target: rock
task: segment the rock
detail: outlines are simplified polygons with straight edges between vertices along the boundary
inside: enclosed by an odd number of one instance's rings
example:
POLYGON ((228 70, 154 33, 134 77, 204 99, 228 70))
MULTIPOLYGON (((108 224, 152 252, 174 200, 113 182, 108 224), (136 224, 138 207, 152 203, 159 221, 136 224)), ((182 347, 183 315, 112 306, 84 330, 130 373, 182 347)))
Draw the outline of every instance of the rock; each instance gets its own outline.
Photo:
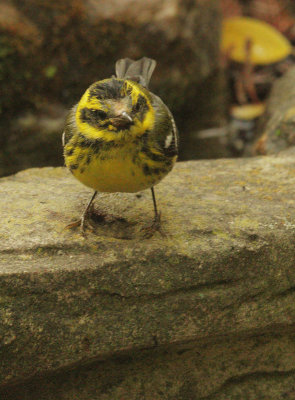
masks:
POLYGON ((77 231, 64 229, 69 222, 78 218, 91 193, 62 168, 31 169, 0 180, 0 208, 1 212, 0 239, 1 342, 0 397, 6 400, 68 399, 103 400, 136 399, 159 400, 165 398, 186 400, 199 399, 221 400, 238 399, 293 399, 295 387, 295 338, 294 334, 295 312, 294 290, 295 284, 294 256, 295 202, 295 161, 293 149, 275 157, 178 163, 173 171, 156 189, 165 238, 159 234, 144 240, 141 229, 150 223, 153 213, 150 191, 137 194, 100 194, 95 207, 107 214, 107 219, 94 223, 94 230, 84 237, 77 231))
POLYGON ((295 86, 294 82, 295 76, 295 67, 292 67, 289 71, 274 83, 268 102, 267 108, 259 129, 262 134, 254 146, 254 153, 259 154, 275 154, 291 146, 295 146, 295 86))
MULTIPOLYGON (((146 56, 156 59, 158 63, 150 88, 169 105, 184 133, 189 136, 191 124, 196 129, 210 123, 214 114, 214 121, 226 118, 224 108, 214 105, 208 107, 207 112, 198 108, 208 97, 208 91, 214 99, 216 93, 223 94, 218 85, 211 84, 210 89, 204 83, 210 76, 214 80, 219 61, 220 14, 217 0, 203 1, 172 0, 141 2, 137 0, 106 0, 98 2, 93 0, 62 0, 58 2, 33 0, 0 1, 0 29, 2 34, 0 42, 0 74, 2 83, 0 105, 0 125, 2 129, 1 147, 4 153, 10 145, 10 138, 13 128, 8 124, 27 112, 39 114, 39 109, 48 104, 62 104, 66 109, 76 103, 90 84, 96 81, 113 75, 116 59, 127 57, 137 59, 146 56)), ((40 152, 40 167, 44 158, 48 158, 47 147, 41 145, 44 155, 40 152)), ((29 134, 33 140, 39 141, 33 130, 29 134)), ((29 149, 24 149, 23 153, 29 154, 29 149)), ((11 173, 10 169, 1 173, 11 173)), ((22 167, 27 168, 26 160, 22 167)))

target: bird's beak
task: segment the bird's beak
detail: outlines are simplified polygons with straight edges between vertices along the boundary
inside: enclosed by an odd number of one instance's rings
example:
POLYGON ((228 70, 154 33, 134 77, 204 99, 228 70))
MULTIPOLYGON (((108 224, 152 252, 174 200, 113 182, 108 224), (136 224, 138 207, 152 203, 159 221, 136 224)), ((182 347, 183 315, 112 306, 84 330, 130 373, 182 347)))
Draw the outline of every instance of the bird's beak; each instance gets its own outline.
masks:
POLYGON ((123 117, 130 122, 133 122, 133 120, 129 114, 125 111, 124 110, 121 114, 122 118, 123 117))
POLYGON ((116 127, 123 127, 121 128, 127 127, 133 123, 133 120, 131 116, 125 111, 122 112, 122 113, 115 117, 110 120, 112 124, 116 127))

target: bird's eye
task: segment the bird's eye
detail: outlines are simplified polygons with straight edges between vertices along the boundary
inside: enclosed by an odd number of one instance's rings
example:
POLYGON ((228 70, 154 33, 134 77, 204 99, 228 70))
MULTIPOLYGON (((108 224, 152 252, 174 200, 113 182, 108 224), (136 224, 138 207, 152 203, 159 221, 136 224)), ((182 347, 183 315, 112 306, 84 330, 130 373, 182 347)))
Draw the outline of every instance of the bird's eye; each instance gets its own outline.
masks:
POLYGON ((102 120, 106 119, 107 115, 106 112, 105 112, 101 110, 95 109, 91 109, 92 113, 95 118, 95 119, 99 119, 102 120))

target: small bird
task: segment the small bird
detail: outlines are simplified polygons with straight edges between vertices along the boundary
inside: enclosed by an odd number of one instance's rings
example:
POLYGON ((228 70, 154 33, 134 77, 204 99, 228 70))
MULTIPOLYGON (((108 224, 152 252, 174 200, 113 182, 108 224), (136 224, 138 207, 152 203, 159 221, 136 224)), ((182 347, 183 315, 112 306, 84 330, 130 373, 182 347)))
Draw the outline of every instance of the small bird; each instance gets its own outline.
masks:
POLYGON ((118 60, 116 64, 116 76, 96 82, 88 88, 78 103, 70 111, 67 117, 62 139, 64 151, 65 164, 71 172, 80 182, 93 189, 94 193, 79 221, 72 223, 68 227, 80 226, 83 232, 85 230, 86 218, 92 203, 98 192, 125 192, 132 193, 151 188, 154 210, 154 218, 150 231, 160 230, 160 214, 157 208, 154 186, 162 180, 171 170, 176 162, 178 151, 178 135, 175 122, 170 111, 160 98, 148 90, 149 82, 156 65, 155 60, 144 57, 136 61, 127 58, 118 60))

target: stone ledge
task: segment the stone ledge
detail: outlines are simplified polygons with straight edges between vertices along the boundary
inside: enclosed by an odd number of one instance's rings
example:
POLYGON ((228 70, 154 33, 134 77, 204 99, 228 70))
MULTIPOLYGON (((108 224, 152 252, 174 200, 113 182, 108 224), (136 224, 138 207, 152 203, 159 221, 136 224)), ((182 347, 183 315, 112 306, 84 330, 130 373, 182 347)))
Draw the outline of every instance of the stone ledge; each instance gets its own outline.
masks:
MULTIPOLYGON (((31 169, 0 180, 0 206, 2 218, 0 229, 0 310, 1 320, 0 331, 1 345, 0 381, 3 388, 39 374, 44 375, 70 367, 81 368, 90 362, 110 359, 115 356, 137 354, 143 349, 170 348, 171 355, 180 346, 188 344, 194 349, 204 342, 201 365, 217 342, 224 338, 229 349, 233 341, 251 342, 253 336, 283 335, 280 352, 272 356, 273 365, 270 369, 270 387, 275 385, 271 373, 285 373, 286 383, 291 375, 294 379, 295 349, 293 329, 295 322, 295 261, 295 166, 294 149, 275 157, 178 163, 175 169, 157 188, 158 201, 163 217, 163 227, 168 235, 164 238, 157 234, 152 239, 143 239, 140 229, 152 219, 152 202, 148 190, 139 196, 132 194, 100 195, 95 206, 109 214, 107 222, 95 225, 95 231, 84 238, 76 231, 64 231, 65 225, 79 216, 91 193, 62 168, 31 169)), ((199 398, 225 399, 217 390, 242 371, 238 361, 216 384, 214 376, 220 372, 212 370, 206 381, 190 383, 198 388, 199 398)), ((244 372, 247 376, 266 369, 256 364, 244 372)), ((249 352, 240 347, 246 361, 249 352)), ((111 397, 96 397, 104 399, 116 399, 113 391, 111 397)), ((162 399, 156 396, 147 399, 162 399)))

